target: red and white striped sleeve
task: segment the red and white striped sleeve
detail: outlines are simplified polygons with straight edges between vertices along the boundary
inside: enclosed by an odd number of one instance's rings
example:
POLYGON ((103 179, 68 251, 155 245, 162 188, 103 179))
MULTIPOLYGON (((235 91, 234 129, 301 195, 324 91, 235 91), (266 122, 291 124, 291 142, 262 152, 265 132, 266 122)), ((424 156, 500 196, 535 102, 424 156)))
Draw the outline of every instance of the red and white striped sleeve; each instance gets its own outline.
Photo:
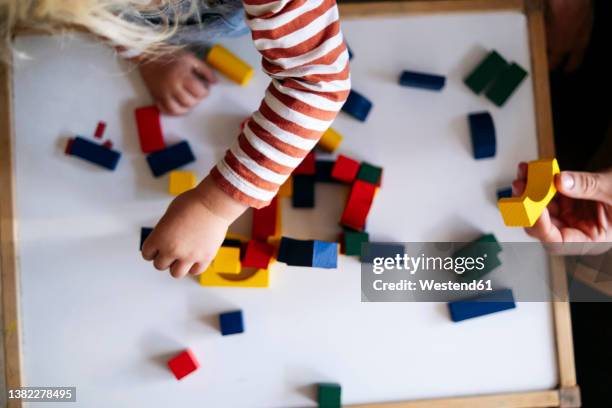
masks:
POLYGON ((255 46, 262 55, 263 69, 272 79, 259 108, 249 120, 235 143, 226 153, 223 159, 212 169, 211 174, 221 188, 233 198, 250 206, 258 208, 267 205, 276 194, 278 189, 318 141, 324 131, 329 127, 344 103, 350 90, 349 56, 340 27, 338 8, 335 0, 243 0, 247 19, 255 46))

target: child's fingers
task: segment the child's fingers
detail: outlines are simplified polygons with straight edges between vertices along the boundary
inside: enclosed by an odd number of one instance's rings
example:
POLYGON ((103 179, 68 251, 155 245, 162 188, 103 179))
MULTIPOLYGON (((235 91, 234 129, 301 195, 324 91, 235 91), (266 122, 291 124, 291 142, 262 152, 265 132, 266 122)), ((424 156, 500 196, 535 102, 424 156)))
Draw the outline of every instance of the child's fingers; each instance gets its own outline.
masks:
POLYGON ((147 240, 146 240, 143 245, 141 253, 142 253, 143 258, 147 261, 151 261, 155 258, 158 253, 158 250, 153 245, 149 244, 147 240))
POLYGON ((203 272, 205 269, 202 264, 202 263, 197 262, 199 263, 195 263, 191 268, 188 273, 191 275, 197 275, 203 272))
POLYGON ((175 261, 175 257, 161 254, 162 253, 158 253, 153 262, 154 266, 157 270, 163 271, 168 269, 175 261))
POLYGON ((181 115, 187 112, 187 109, 180 106, 177 101, 176 101, 171 97, 169 97, 157 103, 158 107, 162 113, 170 115, 181 115))
POLYGON ((185 83, 185 90, 189 93, 194 97, 200 100, 208 96, 209 92, 208 88, 199 80, 190 80, 185 83))
POLYGON ((182 107, 186 109, 192 108, 193 106, 197 104, 198 100, 189 93, 184 90, 179 90, 181 91, 177 91, 174 95, 174 98, 181 106, 182 107))
POLYGON ((207 64, 202 61, 198 60, 194 67, 194 72, 195 72, 210 83, 214 83, 218 82, 218 81, 214 72, 207 64))
POLYGON ((180 278, 186 275, 193 265, 192 262, 177 260, 170 267, 170 274, 175 278, 180 278))

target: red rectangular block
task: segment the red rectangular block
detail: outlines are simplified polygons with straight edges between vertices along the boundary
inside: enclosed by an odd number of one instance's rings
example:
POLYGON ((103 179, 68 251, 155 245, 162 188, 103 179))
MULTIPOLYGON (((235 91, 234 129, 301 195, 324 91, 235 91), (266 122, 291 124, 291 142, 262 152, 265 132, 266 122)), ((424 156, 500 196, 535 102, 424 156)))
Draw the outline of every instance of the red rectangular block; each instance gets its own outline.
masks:
POLYGON ((355 179, 358 173, 360 166, 359 162, 348 157, 343 155, 339 155, 332 169, 331 176, 334 179, 347 183, 352 183, 355 179))
POLYGON ((315 153, 312 151, 308 153, 298 167, 293 171, 292 175, 314 175, 316 172, 316 162, 315 153))
POLYGON ((371 207, 376 190, 376 186, 362 180, 356 180, 352 187, 345 207, 341 219, 340 223, 345 226, 358 230, 364 230, 366 220, 371 207))
POLYGON ((275 235, 276 231, 278 204, 278 197, 275 197, 268 206, 260 209, 253 209, 252 235, 253 239, 264 241, 269 237, 275 235))
POLYGON ((162 150, 166 147, 163 136, 161 125, 160 113, 156 106, 148 106, 135 109, 135 114, 139 137, 141 148, 144 153, 151 153, 162 150))
POLYGON ((242 267, 249 267, 261 269, 267 269, 271 259, 274 253, 274 247, 264 242, 254 240, 250 240, 247 245, 245 252, 244 258, 242 260, 242 267))
POLYGON ((99 121, 96 128, 94 135, 95 138, 102 138, 104 134, 106 127, 106 123, 103 121, 99 121))
POLYGON ((182 352, 168 361, 168 366, 175 376, 177 380, 181 379, 194 371, 199 368, 199 363, 194 355, 190 349, 186 349, 186 350, 182 352))

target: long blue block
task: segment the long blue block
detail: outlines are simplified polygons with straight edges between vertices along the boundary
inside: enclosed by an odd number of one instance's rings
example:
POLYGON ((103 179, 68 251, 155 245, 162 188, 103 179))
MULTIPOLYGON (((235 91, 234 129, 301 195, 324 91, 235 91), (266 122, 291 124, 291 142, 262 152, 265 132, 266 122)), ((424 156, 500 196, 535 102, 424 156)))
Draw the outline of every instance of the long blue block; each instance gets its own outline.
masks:
POLYGON ((184 141, 168 147, 162 150, 149 154, 146 159, 155 178, 164 174, 194 161, 195 161, 195 157, 187 141, 184 141))
POLYGON ((364 96, 357 92, 358 91, 351 90, 349 95, 345 103, 342 108, 342 110, 360 121, 364 122, 369 114, 372 107, 372 103, 364 96))
POLYGON ((291 266, 306 266, 311 267, 313 262, 314 244, 313 240, 300 240, 284 237, 282 237, 280 242, 277 260, 291 266))
POLYGON ((394 257, 398 254, 402 256, 405 252, 405 247, 400 244, 381 243, 373 242, 370 242, 362 244, 363 249, 360 259, 362 263, 373 263, 374 258, 381 257, 385 258, 394 257))
POLYGON ((325 268, 332 269, 337 268, 338 250, 338 244, 334 242, 329 242, 314 240, 314 248, 312 262, 312 267, 325 268))
POLYGON ((479 159, 494 157, 496 153, 496 135, 494 123, 490 113, 486 112, 477 112, 468 115, 474 158, 479 159))
POLYGON ((449 302, 448 306, 452 321, 457 322, 498 312, 515 308, 516 307, 512 291, 511 289, 502 289, 490 293, 467 299, 449 302))
POLYGON ((115 170, 116 167, 121 157, 121 153, 97 144, 79 136, 72 139, 70 147, 67 152, 70 155, 75 156, 110 170, 115 170))
POLYGON ((446 80, 444 76, 419 72, 411 71, 403 71, 400 76, 399 81, 400 86, 413 87, 430 90, 439 91, 445 86, 446 80))

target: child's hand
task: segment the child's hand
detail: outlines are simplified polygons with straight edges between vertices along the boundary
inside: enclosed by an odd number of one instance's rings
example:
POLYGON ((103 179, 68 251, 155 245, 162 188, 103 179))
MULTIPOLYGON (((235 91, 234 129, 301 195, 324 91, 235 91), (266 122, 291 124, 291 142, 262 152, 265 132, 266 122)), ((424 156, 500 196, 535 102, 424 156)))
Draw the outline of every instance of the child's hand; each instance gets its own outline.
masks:
POLYGON ((167 58, 163 57, 143 61, 138 64, 141 75, 156 104, 162 113, 173 115, 181 115, 187 113, 209 94, 208 85, 218 82, 211 68, 193 54, 185 51, 180 51, 167 58))
POLYGON ((188 274, 195 275, 204 271, 216 254, 224 239, 229 225, 248 207, 235 201, 218 188, 213 181, 209 177, 194 189, 180 195, 171 203, 165 214, 143 244, 142 253, 144 259, 153 262, 156 269, 163 270, 170 269, 170 274, 177 279, 188 274))

